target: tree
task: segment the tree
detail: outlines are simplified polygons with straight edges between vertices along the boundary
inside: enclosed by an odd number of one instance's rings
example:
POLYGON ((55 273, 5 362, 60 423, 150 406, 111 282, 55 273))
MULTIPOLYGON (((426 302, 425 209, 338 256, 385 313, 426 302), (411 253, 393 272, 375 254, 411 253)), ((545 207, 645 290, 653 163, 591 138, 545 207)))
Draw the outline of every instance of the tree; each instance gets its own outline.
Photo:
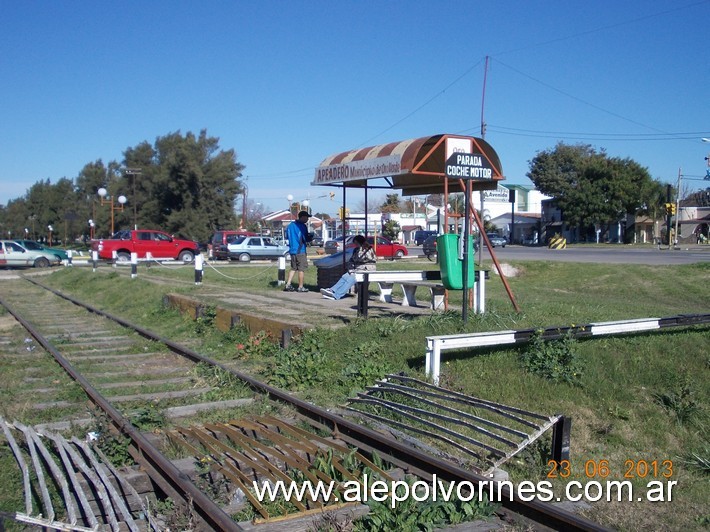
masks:
POLYGON ((380 206, 380 212, 385 213, 397 213, 401 212, 400 199, 398 194, 387 194, 384 202, 380 206))
POLYGON ((389 220, 384 223, 382 234, 391 240, 395 240, 399 234, 401 229, 399 223, 393 220, 389 220))
POLYGON ((643 211, 650 213, 659 206, 659 194, 664 186, 652 179, 647 169, 630 159, 609 158, 603 150, 598 151, 589 145, 567 145, 559 142, 553 150, 540 152, 530 163, 530 170, 527 175, 542 193, 554 197, 568 225, 583 230, 593 230, 595 226, 607 226, 626 218, 627 214, 637 214, 643 211))
POLYGON ((206 130, 202 130, 197 138, 191 132, 183 136, 178 132, 158 138, 152 147, 146 141, 125 151, 124 156, 124 166, 141 168, 141 175, 136 184, 136 208, 140 214, 138 221, 140 225, 158 227, 172 233, 204 242, 214 230, 236 227, 235 201, 243 191, 243 185, 239 180, 245 167, 237 162, 234 150, 219 151, 219 139, 207 136, 206 130))
POLYGON ((0 230, 15 237, 24 236, 24 227, 32 237, 39 238, 46 234, 47 225, 53 224, 56 236, 68 240, 88 233, 88 219, 96 220, 97 236, 108 236, 110 224, 110 208, 101 205, 97 193, 99 188, 105 187, 113 202, 122 193, 128 200, 123 211, 115 211, 115 228, 133 226, 133 213, 138 227, 157 228, 198 241, 205 241, 214 230, 236 228, 235 201, 244 188, 240 180, 244 166, 237 162, 234 150, 220 151, 219 139, 207 136, 206 130, 202 130, 198 137, 188 132, 184 137, 178 132, 159 137, 153 146, 146 141, 125 150, 123 164, 111 160, 107 165, 100 159, 85 165, 74 182, 64 177, 53 185, 47 180, 38 182, 29 189, 25 197, 10 201, 6 207, 0 208, 0 230), (126 175, 125 168, 140 168, 140 175, 126 175))
POLYGON ((703 190, 699 190, 694 192, 690 194, 686 197, 680 202, 681 206, 685 206, 710 207, 710 187, 703 190))

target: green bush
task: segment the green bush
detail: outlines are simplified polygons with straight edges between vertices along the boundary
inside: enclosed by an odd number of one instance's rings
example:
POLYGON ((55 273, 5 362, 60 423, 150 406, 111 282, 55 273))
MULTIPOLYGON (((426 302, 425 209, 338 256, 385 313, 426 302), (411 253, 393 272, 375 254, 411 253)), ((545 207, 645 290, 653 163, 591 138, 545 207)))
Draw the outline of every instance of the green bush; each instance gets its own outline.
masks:
POLYGON ((522 366, 526 371, 555 382, 562 382, 573 385, 581 386, 582 365, 576 352, 577 342, 570 333, 560 340, 544 340, 540 330, 534 333, 529 344, 520 357, 522 366))

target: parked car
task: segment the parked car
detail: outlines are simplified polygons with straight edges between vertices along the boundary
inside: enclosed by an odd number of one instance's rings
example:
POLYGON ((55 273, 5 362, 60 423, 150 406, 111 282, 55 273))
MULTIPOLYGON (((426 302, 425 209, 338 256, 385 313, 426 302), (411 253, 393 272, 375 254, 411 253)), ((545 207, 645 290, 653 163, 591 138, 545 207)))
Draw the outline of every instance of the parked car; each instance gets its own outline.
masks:
MULTIPOLYGON (((423 252, 426 257, 430 260, 434 262, 438 262, 438 258, 437 241, 438 235, 432 235, 425 240, 422 246, 423 252)), ((474 239, 473 244, 474 252, 478 250, 478 244, 474 239)))
POLYGON ((68 260, 68 255, 66 251, 62 249, 53 247, 49 247, 42 244, 38 242, 31 240, 14 240, 23 247, 28 250, 37 251, 46 251, 51 253, 55 255, 58 260, 63 261, 68 260))
POLYGON ((438 231, 428 230, 419 230, 414 232, 414 241, 415 245, 423 245, 424 241, 428 239, 429 237, 434 236, 434 237, 438 236, 438 231))
POLYGON ((309 241, 309 245, 317 247, 323 247, 324 245, 324 240, 322 237, 318 236, 314 236, 310 242, 309 241))
POLYGON ((332 254, 343 251, 344 247, 344 238, 345 238, 346 243, 350 243, 352 240, 352 236, 347 237, 342 237, 335 239, 326 241, 324 244, 324 250, 326 254, 332 254))
MULTIPOLYGON (((375 244, 375 237, 371 236, 367 236, 367 242, 375 248, 376 254, 378 257, 389 258, 401 258, 409 254, 406 247, 387 238, 377 235, 375 244)), ((356 246, 353 241, 354 235, 346 238, 345 248, 350 248, 356 246)))
POLYGON ((97 251, 100 260, 114 260, 118 263, 127 263, 131 261, 131 256, 134 252, 138 259, 145 259, 149 256, 156 260, 178 260, 184 263, 191 263, 199 252, 198 245, 195 241, 176 238, 162 231, 147 229, 138 230, 121 230, 114 233, 110 239, 92 240, 92 251, 97 251))
POLYGON ((431 235, 423 242, 422 247, 424 255, 431 261, 437 262, 438 258, 436 243, 437 235, 431 235))
POLYGON ((235 242, 238 238, 248 236, 260 236, 256 233, 242 230, 218 230, 210 238, 208 244, 208 252, 211 248, 213 258, 217 260, 229 260, 229 255, 228 244, 235 242))
POLYGON ((498 246, 500 246, 504 248, 506 246, 507 242, 506 238, 505 238, 494 233, 487 233, 488 240, 490 241, 490 245, 494 248, 498 246))
POLYGON ((286 257, 290 254, 288 245, 274 241, 271 237, 253 236, 244 236, 237 238, 232 242, 227 245, 230 260, 237 260, 241 262, 248 262, 253 259, 277 259, 280 257, 286 257))
POLYGON ((0 266, 15 267, 26 267, 45 268, 51 265, 57 265, 61 262, 52 252, 29 250, 14 241, 8 240, 2 240, 0 243, 0 266))

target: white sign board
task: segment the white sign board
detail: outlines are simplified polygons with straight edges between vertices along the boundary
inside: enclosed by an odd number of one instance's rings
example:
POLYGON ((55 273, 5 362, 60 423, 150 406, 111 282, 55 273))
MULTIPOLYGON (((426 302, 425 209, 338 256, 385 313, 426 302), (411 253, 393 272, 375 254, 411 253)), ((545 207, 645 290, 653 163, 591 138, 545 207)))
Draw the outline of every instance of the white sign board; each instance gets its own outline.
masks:
POLYGON ((493 190, 488 190, 482 191, 483 197, 485 202, 509 202, 509 189, 501 186, 499 186, 493 190))
POLYGON ((312 185, 319 185, 374 178, 388 177, 401 173, 401 155, 391 155, 367 160, 363 160, 340 163, 324 167, 317 167, 312 185))
POLYGON ((455 152, 446 160, 445 173, 447 177, 469 180, 491 180, 493 177, 493 170, 487 158, 481 154, 461 153, 455 152))

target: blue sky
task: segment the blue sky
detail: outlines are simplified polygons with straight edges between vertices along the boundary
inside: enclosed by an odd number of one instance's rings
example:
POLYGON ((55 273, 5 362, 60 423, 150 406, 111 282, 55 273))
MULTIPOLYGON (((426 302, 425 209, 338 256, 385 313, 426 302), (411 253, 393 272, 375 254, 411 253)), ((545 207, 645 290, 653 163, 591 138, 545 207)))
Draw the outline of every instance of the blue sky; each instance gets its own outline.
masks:
POLYGON ((708 35, 710 0, 546 1, 303 1, 45 1, 4 2, 0 26, 0 204, 23 195, 35 181, 76 177, 84 165, 99 159, 121 161, 125 149, 176 131, 198 133, 203 129, 220 140, 221 149, 234 149, 245 168, 250 199, 274 210, 287 207, 286 195, 311 200, 314 210, 335 213, 338 203, 320 197, 331 189, 310 186, 315 167, 328 155, 351 149, 442 133, 480 136, 481 112, 488 126, 485 137, 499 154, 507 184, 528 184, 529 162, 538 151, 550 149, 559 141, 589 143, 613 156, 630 157, 649 169, 652 177, 675 184, 681 168, 684 188, 691 190, 710 186, 704 179, 710 146, 699 139, 710 136, 710 54, 708 35), (490 56, 484 106, 482 102, 485 57, 490 56))

